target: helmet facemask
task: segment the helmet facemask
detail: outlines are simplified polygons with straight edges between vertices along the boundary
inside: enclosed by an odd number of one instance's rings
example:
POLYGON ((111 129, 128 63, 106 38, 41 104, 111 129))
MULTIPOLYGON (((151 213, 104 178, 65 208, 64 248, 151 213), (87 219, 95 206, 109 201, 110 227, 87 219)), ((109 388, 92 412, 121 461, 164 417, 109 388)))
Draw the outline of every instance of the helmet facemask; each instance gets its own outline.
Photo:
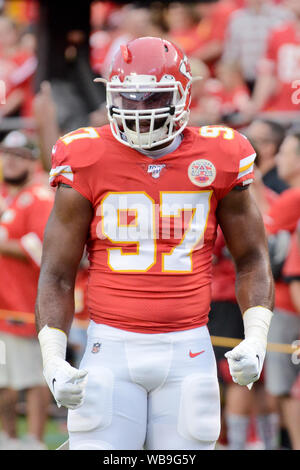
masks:
POLYGON ((165 75, 158 83, 155 76, 145 75, 133 75, 125 77, 124 83, 120 81, 118 76, 113 76, 107 84, 107 107, 112 133, 120 142, 134 148, 148 149, 159 146, 170 141, 183 130, 188 121, 189 113, 186 104, 189 86, 184 90, 182 84, 170 75, 165 75))

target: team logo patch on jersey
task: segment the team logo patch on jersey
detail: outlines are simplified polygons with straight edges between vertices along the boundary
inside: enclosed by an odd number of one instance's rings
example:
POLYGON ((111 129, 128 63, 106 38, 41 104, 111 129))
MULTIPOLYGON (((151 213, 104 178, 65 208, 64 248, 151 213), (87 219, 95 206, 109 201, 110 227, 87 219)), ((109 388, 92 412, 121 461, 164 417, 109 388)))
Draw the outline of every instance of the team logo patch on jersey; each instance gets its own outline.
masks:
POLYGON ((94 342, 91 352, 94 354, 99 352, 101 347, 101 343, 97 342, 95 344, 94 342))
POLYGON ((216 174, 216 170, 214 165, 208 160, 204 159, 193 161, 190 165, 188 169, 188 174, 189 178, 193 184, 202 187, 206 187, 210 185, 215 180, 216 174))
POLYGON ((166 165, 164 164, 150 164, 149 163, 147 172, 150 173, 153 178, 159 178, 161 172, 163 168, 165 168, 166 165))

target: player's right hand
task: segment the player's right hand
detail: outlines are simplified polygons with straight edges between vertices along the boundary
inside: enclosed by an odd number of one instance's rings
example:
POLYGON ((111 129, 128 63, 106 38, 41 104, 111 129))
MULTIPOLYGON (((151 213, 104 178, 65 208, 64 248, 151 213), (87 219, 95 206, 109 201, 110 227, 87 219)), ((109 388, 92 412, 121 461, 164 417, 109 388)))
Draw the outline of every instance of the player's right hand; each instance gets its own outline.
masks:
POLYGON ((54 357, 46 363, 43 373, 48 385, 57 403, 57 407, 64 406, 70 409, 74 409, 78 408, 83 404, 88 371, 84 370, 80 370, 73 367, 66 361, 58 357, 54 357))

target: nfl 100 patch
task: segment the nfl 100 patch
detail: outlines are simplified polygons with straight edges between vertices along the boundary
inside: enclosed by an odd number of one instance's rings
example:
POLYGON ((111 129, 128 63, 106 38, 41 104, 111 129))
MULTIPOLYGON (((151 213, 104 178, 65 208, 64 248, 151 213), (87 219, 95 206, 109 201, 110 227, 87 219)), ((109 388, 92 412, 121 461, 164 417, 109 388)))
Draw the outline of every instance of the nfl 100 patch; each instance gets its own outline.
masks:
POLYGON ((152 177, 156 179, 160 177, 161 171, 167 166, 164 164, 150 164, 148 165, 148 169, 147 171, 152 177))

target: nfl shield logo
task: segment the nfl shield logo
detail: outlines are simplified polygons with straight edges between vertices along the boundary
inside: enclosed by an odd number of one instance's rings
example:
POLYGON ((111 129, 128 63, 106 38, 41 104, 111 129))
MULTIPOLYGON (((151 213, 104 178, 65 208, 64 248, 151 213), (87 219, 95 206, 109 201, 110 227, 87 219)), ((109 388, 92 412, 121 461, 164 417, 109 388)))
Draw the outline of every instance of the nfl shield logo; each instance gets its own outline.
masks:
POLYGON ((93 354, 98 353, 100 351, 101 343, 97 342, 95 343, 94 343, 91 351, 93 354))

